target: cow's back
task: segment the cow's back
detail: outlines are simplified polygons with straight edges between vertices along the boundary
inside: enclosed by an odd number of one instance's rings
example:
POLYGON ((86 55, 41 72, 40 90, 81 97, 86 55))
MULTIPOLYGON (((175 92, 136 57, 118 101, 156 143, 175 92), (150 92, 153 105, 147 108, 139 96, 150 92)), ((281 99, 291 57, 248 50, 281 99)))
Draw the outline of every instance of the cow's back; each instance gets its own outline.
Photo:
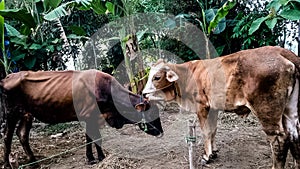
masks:
MULTIPOLYGON (((101 73, 101 72, 94 70, 88 70, 86 71, 45 71, 31 72, 33 71, 19 72, 22 74, 22 79, 20 85, 8 91, 9 101, 13 105, 22 106, 26 112, 31 112, 38 120, 48 123, 57 123, 77 120, 78 115, 86 116, 90 112, 98 109, 95 97, 95 75, 101 73)), ((6 83, 15 79, 10 78, 6 80, 6 83)))

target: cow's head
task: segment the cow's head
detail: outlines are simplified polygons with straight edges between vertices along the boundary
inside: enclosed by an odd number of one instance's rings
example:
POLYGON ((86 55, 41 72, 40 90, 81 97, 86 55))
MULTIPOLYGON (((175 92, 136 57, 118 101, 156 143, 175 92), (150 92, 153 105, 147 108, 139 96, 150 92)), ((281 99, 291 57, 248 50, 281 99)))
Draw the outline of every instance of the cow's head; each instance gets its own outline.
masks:
POLYGON ((177 74, 172 70, 170 68, 163 60, 159 60, 158 62, 151 67, 149 75, 148 80, 143 91, 143 94, 151 101, 155 101, 159 100, 164 101, 169 101, 173 100, 177 97, 176 96, 180 95, 180 92, 176 83, 175 83, 178 79, 179 78, 177 74))
POLYGON ((99 107, 109 107, 108 111, 104 110, 100 111, 105 114, 105 120, 110 126, 118 129, 123 127, 124 124, 138 124, 139 128, 148 134, 156 136, 162 135, 163 131, 160 120, 159 115, 159 108, 155 105, 151 105, 146 99, 139 95, 134 94, 123 87, 113 78, 111 85, 111 97, 112 95, 111 101, 104 106, 99 107))

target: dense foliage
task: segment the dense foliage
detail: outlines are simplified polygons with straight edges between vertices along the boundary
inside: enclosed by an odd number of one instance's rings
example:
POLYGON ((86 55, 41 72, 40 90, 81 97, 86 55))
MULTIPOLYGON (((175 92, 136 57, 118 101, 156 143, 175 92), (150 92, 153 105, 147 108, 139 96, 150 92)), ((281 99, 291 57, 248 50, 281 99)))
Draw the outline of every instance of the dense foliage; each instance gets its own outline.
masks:
MULTIPOLYGON (((122 48, 122 39, 128 35, 123 35, 116 41, 115 39, 107 43, 114 44, 108 51, 99 51, 101 54, 96 55, 97 59, 92 58, 84 58, 79 63, 78 58, 80 50, 93 34, 100 28, 110 22, 122 17, 137 13, 166 13, 174 15, 178 19, 173 22, 178 25, 183 20, 187 21, 197 26, 208 38, 217 50, 218 54, 222 55, 238 51, 244 49, 253 48, 266 45, 278 45, 283 46, 286 42, 289 35, 296 40, 296 29, 291 29, 287 27, 288 23, 298 26, 300 1, 282 0, 260 1, 240 0, 236 1, 216 0, 207 0, 203 1, 197 0, 146 0, 113 0, 109 1, 101 0, 50 0, 22 1, 12 0, 6 2, 6 9, 0 11, 0 15, 4 17, 10 41, 9 48, 11 55, 7 57, 9 63, 5 63, 9 68, 10 71, 15 71, 31 69, 34 70, 51 70, 66 69, 65 63, 70 60, 75 60, 75 68, 85 68, 84 63, 90 62, 94 59, 98 64, 95 68, 103 70, 112 74, 116 68, 124 59, 124 48, 122 48)), ((168 51, 186 61, 200 58, 194 52, 177 38, 170 38, 165 28, 162 32, 150 33, 143 33, 138 40, 139 48, 143 50, 151 48, 155 48, 168 51)), ((199 39, 193 39, 196 43, 199 39)), ((138 34, 142 32, 134 32, 138 34)))

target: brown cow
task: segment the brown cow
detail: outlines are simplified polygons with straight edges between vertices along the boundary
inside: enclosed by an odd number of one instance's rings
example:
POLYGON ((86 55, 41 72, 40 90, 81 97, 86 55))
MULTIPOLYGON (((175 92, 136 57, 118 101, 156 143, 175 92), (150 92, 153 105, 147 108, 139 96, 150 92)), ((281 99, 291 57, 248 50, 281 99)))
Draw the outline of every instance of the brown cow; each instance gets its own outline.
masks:
MULTIPOLYGON (((11 74, 1 81, 1 85, 5 90, 7 97, 8 106, 6 130, 4 137, 4 166, 9 168, 9 155, 11 151, 11 145, 13 133, 17 123, 19 124, 16 132, 19 138, 25 152, 29 158, 29 163, 36 160, 32 151, 29 145, 29 132, 32 125, 33 116, 43 122, 52 124, 79 120, 86 122, 86 142, 89 143, 93 140, 98 140, 96 146, 99 162, 105 157, 100 146, 100 137, 99 128, 104 125, 105 120, 111 127, 119 129, 125 124, 138 124, 140 128, 149 134, 157 136, 163 132, 158 114, 158 110, 156 106, 150 106, 149 102, 140 96, 132 93, 125 89, 111 76, 105 73, 95 70, 89 70, 85 71, 37 71, 39 72, 25 71, 11 74)), ((87 143, 86 150, 86 155, 89 163, 94 163, 95 159, 92 152, 92 145, 87 143)))
POLYGON ((225 56, 213 59, 192 61, 181 64, 170 64, 160 60, 151 68, 148 81, 143 92, 148 96, 150 100, 162 99, 166 101, 176 101, 184 108, 196 113, 200 122, 200 127, 204 136, 204 147, 205 151, 202 162, 203 164, 216 157, 217 149, 215 142, 215 137, 217 125, 217 112, 220 110, 237 113, 238 115, 245 116, 251 112, 258 118, 264 132, 266 133, 272 149, 273 168, 284 168, 288 151, 290 149, 298 167, 300 163, 299 128, 299 70, 300 60, 296 55, 285 49, 278 47, 263 47, 255 49, 246 50, 225 56))

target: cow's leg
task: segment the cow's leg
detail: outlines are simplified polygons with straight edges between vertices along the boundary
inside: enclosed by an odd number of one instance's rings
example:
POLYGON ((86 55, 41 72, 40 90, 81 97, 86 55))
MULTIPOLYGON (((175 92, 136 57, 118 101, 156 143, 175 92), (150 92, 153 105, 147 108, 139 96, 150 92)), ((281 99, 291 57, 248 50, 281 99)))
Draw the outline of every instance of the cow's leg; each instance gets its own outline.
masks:
POLYGON ((272 160, 273 164, 272 169, 283 169, 285 165, 287 155, 290 144, 289 145, 289 140, 288 135, 285 130, 284 120, 283 113, 281 113, 284 108, 277 104, 272 104, 268 105, 267 103, 262 102, 262 105, 258 108, 261 108, 259 112, 256 113, 259 120, 262 125, 263 131, 267 134, 267 138, 270 144, 272 152, 272 160), (269 105, 278 105, 273 107, 269 105))
POLYGON ((218 148, 217 150, 215 135, 216 137, 217 128, 217 124, 216 127, 212 135, 212 156, 211 154, 212 159, 213 159, 217 158, 218 148))
POLYGON ((296 139, 296 137, 289 137, 290 139, 290 150, 293 157, 294 158, 295 166, 294 168, 298 168, 296 169, 300 168, 300 144, 299 135, 296 139))
POLYGON ((218 112, 215 110, 208 111, 210 110, 204 108, 202 108, 204 109, 200 109, 200 110, 197 115, 198 115, 199 120, 200 124, 200 128, 201 128, 204 140, 204 148, 205 152, 203 156, 203 158, 201 162, 202 164, 206 164, 210 160, 216 157, 217 150, 215 141, 215 137, 217 129, 217 124, 218 112))
POLYGON ((100 132, 98 132, 98 137, 96 138, 98 138, 96 142, 95 140, 95 145, 97 152, 98 156, 98 160, 101 161, 105 158, 105 156, 102 150, 101 145, 102 142, 100 132))
POLYGON ((22 117, 18 127, 16 133, 19 138, 21 144, 25 152, 28 157, 29 162, 33 162, 36 161, 35 157, 30 147, 29 142, 29 133, 32 126, 32 124, 33 118, 31 114, 27 113, 22 117))
POLYGON ((299 117, 299 113, 298 115, 300 105, 299 102, 299 80, 296 80, 296 82, 293 89, 285 111, 284 113, 283 120, 284 127, 289 139, 290 145, 290 150, 295 162, 295 168, 300 168, 300 141, 299 134, 300 130, 299 117))
POLYGON ((283 169, 285 165, 287 155, 289 147, 289 142, 287 137, 283 135, 268 135, 268 141, 270 142, 272 153, 272 158, 273 164, 272 169, 283 169))
MULTIPOLYGON (((18 118, 16 117, 10 116, 8 115, 6 122, 4 138, 4 168, 11 168, 10 165, 9 160, 9 156, 11 152, 11 145, 14 132, 16 125, 18 121, 18 118)), ((11 115, 14 114, 13 112, 11 115)))
MULTIPOLYGON (((101 142, 101 137, 97 123, 95 123, 87 122, 86 129, 86 133, 87 143, 90 143, 94 141, 98 156, 98 160, 101 161, 105 158, 105 156, 102 150, 101 146, 102 140, 101 142)), ((91 164, 96 163, 96 161, 93 155, 92 148, 92 144, 87 144, 86 154, 88 159, 88 163, 91 164)))
POLYGON ((88 162, 89 165, 95 164, 96 162, 96 161, 93 155, 92 146, 92 140, 86 132, 86 155, 88 162))

